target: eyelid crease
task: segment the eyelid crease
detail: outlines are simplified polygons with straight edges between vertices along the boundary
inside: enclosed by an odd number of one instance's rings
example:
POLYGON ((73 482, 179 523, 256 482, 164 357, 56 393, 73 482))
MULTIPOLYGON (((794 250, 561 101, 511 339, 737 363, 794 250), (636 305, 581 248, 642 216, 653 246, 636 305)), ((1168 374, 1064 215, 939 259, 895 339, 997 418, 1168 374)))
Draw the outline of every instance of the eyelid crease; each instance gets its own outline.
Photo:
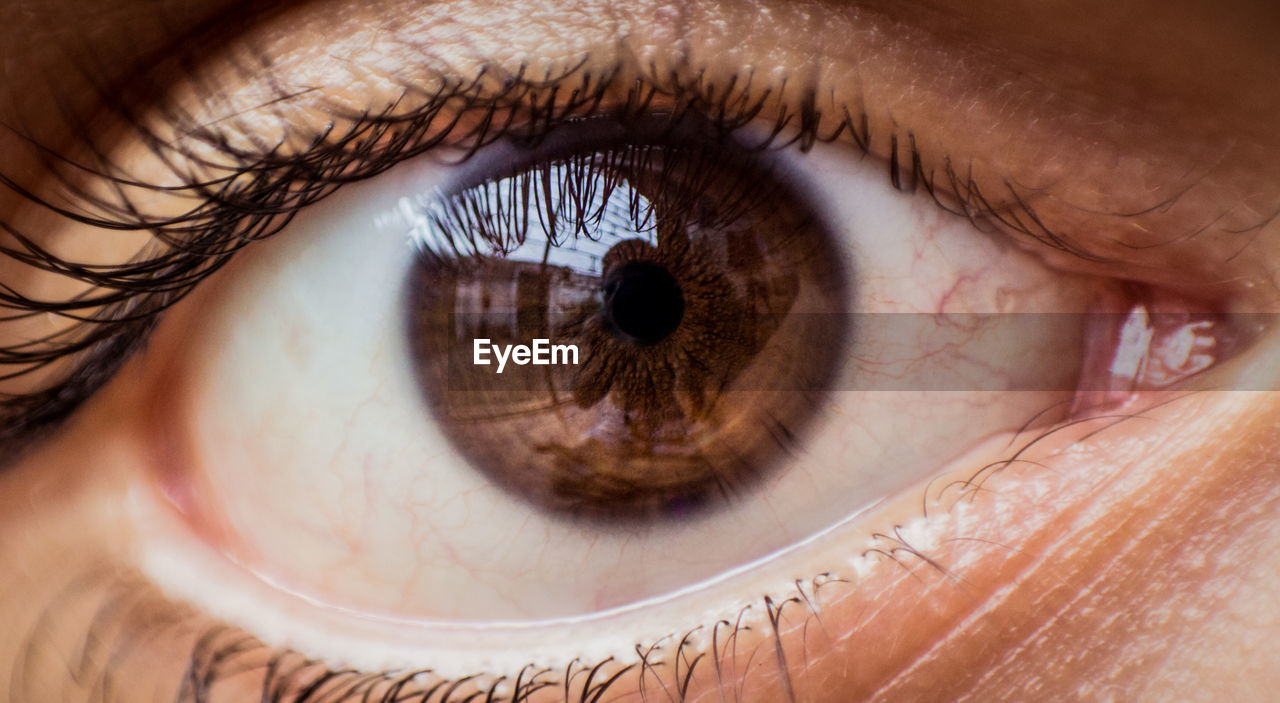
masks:
MULTIPOLYGON (((24 313, 47 312, 77 320, 71 328, 0 352, 0 366, 28 363, 32 355, 50 363, 106 346, 122 334, 145 331, 151 321, 249 243, 269 237, 284 227, 295 213, 349 182, 370 178, 413 156, 443 149, 462 162, 485 146, 503 138, 534 145, 559 126, 597 114, 625 122, 659 112, 676 124, 689 114, 701 115, 725 136, 760 123, 755 149, 796 148, 804 152, 818 143, 845 143, 860 153, 886 157, 890 182, 904 192, 923 190, 940 206, 985 230, 1000 229, 1021 233, 1053 249, 1086 261, 1104 260, 1049 227, 1010 183, 999 199, 979 186, 970 168, 957 167, 948 156, 926 160, 914 132, 872 134, 867 109, 844 104, 823 108, 816 85, 793 98, 753 85, 754 73, 732 75, 721 83, 705 76, 634 72, 623 59, 594 71, 588 55, 561 69, 533 76, 526 64, 511 72, 490 64, 468 77, 436 74, 434 86, 404 85, 399 98, 381 109, 356 113, 327 104, 328 123, 312 130, 289 123, 289 102, 316 89, 279 89, 258 107, 288 128, 270 143, 256 137, 243 109, 214 121, 200 120, 174 103, 155 105, 150 97, 168 92, 154 83, 163 72, 136 75, 128 84, 99 90, 104 113, 119 121, 177 183, 164 183, 133 177, 94 142, 99 135, 86 127, 78 130, 95 163, 82 163, 43 148, 47 169, 75 202, 60 206, 0 176, 0 185, 67 220, 96 228, 150 233, 155 250, 122 264, 89 266, 62 258, 1 220, 0 225, 18 245, 0 245, 0 256, 84 282, 92 292, 69 300, 38 300, 0 290, 0 304, 24 313), (183 206, 177 213, 151 214, 134 198, 154 194, 183 206), (152 127, 139 115, 156 113, 160 120, 152 127)), ((33 411, 55 423, 97 388, 92 384, 62 382, 40 393, 0 399, 0 442, 9 443, 22 434, 7 427, 26 424, 33 411)), ((79 376, 104 379, 125 357, 98 355, 75 364, 79 376)), ((228 94, 185 69, 181 74, 207 105, 225 99, 228 94)), ((247 76, 271 67, 237 66, 247 76)), ((14 376, 42 367, 20 366, 14 376)))

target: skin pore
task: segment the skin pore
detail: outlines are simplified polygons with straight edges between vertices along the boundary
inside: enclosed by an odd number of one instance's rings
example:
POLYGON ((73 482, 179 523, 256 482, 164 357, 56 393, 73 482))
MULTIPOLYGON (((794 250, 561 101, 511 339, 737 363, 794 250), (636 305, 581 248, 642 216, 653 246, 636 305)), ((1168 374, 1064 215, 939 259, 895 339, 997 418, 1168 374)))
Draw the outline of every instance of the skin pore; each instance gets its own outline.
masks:
MULTIPOLYGON (((0 473, 0 631, 17 634, 0 638, 0 696, 13 700, 260 700, 265 683, 299 695, 325 669, 304 656, 370 672, 325 685, 367 685, 384 695, 401 671, 428 669, 404 690, 433 690, 431 700, 459 700, 507 675, 504 697, 518 691, 535 700, 591 699, 593 687, 610 680, 603 700, 1267 700, 1280 682, 1274 663, 1280 656, 1280 469, 1277 343, 1273 329, 1212 373, 1204 388, 1247 388, 1145 397, 1120 410, 1126 421, 1068 428, 1037 441, 1019 462, 982 470, 1010 455, 1011 433, 1001 433, 915 486, 762 569, 747 571, 720 587, 609 616, 603 623, 561 623, 484 636, 425 625, 370 621, 297 601, 219 563, 202 564, 246 604, 222 602, 216 615, 180 602, 181 576, 160 588, 140 574, 159 532, 182 532, 144 497, 170 444, 155 423, 156 408, 183 380, 165 369, 184 339, 162 327, 153 343, 61 428, 0 473), (543 666, 546 688, 519 689, 543 666), (283 614, 280 621, 249 622, 262 609, 283 614), (449 662, 425 654, 453 649, 449 662)), ((156 64, 178 102, 210 121, 235 115, 233 134, 273 137, 287 125, 323 127, 338 107, 359 111, 392 103, 409 84, 430 88, 441 57, 461 76, 487 66, 623 68, 718 83, 747 72, 784 105, 811 94, 831 130, 848 104, 866 114, 869 159, 909 161, 908 134, 925 172, 952 169, 958 179, 938 197, 958 210, 983 198, 1023 217, 999 229, 1063 272, 1140 281, 1239 312, 1276 312, 1280 193, 1280 60, 1274 40, 1279 19, 1266 1, 1237 0, 1209 11, 1189 2, 880 2, 510 3, 462 2, 290 3, 254 15, 223 2, 19 3, 0 29, 6 65, 2 120, 71 155, 82 151, 71 115, 103 145, 121 127, 103 114, 86 72, 111 81, 156 64), (211 45, 191 40, 229 12, 238 28, 211 45), (270 60, 271 80, 230 70, 248 55, 270 60), (206 103, 184 78, 215 77, 222 97, 206 103), (1031 202, 1036 220, 1015 206, 1014 194, 1031 202)), ((109 260, 136 252, 140 238, 105 240, 5 189, 0 194, 0 220, 67 252, 109 260)), ((39 154, 6 129, 0 133, 3 174, 38 193, 52 190, 39 154)), ((218 290, 213 285, 172 310, 174 320, 191 319, 218 290)), ((5 283, 50 287, 15 262, 0 264, 5 283)), ((145 147, 111 144, 136 173, 153 164, 145 147)), ((177 551, 200 552, 176 536, 177 551)))

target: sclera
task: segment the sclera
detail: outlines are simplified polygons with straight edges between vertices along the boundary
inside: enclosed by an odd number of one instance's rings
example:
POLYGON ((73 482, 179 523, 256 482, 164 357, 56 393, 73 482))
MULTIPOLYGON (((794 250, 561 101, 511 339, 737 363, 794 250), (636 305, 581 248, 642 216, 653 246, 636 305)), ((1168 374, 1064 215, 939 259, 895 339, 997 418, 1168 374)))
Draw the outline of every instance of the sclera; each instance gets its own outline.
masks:
MULTIPOLYGON (((1025 347, 1011 348, 974 338, 980 363, 1009 378, 1041 377, 1046 391, 834 391, 794 461, 758 490, 723 510, 677 523, 586 530, 502 492, 455 455, 425 409, 407 350, 399 286, 413 258, 397 203, 446 182, 447 168, 424 157, 343 190, 299 214, 286 230, 198 290, 190 315, 169 320, 160 334, 183 340, 164 373, 180 379, 161 400, 163 430, 172 440, 161 474, 188 520, 232 559, 276 586, 323 603, 370 614, 448 621, 515 621, 577 615, 615 608, 688 587, 794 544, 921 480, 998 428, 1016 428, 1047 408, 1066 406, 1080 365, 1068 355, 1084 355, 1079 317, 1070 316, 1025 347), (933 420, 924 426, 915 417, 926 408, 933 420)), ((791 151, 771 153, 803 176, 802 188, 841 236, 841 245, 860 273, 854 293, 863 312, 953 313, 1084 312, 1100 284, 1052 271, 1034 257, 937 210, 930 200, 893 191, 869 165, 847 159, 840 146, 821 146, 804 155, 791 151)), ((845 375, 904 361, 899 341, 856 336, 845 375)), ((945 345, 937 349, 907 349, 906 373, 947 375, 976 361, 945 345)))

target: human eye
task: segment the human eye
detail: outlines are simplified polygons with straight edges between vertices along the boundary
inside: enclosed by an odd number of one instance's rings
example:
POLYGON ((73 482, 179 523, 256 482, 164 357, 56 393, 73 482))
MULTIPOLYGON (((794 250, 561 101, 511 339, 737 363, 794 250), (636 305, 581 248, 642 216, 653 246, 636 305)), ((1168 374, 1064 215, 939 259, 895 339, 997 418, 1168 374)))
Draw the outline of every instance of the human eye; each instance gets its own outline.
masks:
POLYGON ((0 684, 12 700, 562 700, 1050 698, 1170 691, 1151 660, 1221 669, 1231 664, 1177 653, 1197 636, 1227 638, 1222 618, 1271 612, 1266 596, 1249 596, 1272 524, 1270 327, 1269 247, 1274 190, 1260 171, 1243 191, 1223 162, 1258 166, 1263 136, 1206 163, 1200 142, 1160 149, 1186 128, 1139 128, 1141 159, 1101 115, 1133 118, 1130 100, 1078 106, 1081 119, 1055 122, 1015 99, 1017 66, 964 53, 926 19, 828 8, 817 24, 782 4, 759 16, 734 3, 575 9, 317 4, 273 12, 174 71, 143 101, 103 99, 130 119, 83 129, 112 143, 82 152, 81 171, 43 153, 62 190, 27 192, 7 217, 12 340, 15 404, 80 373, 87 400, 56 434, 37 440, 5 470, 3 551, 19 568, 6 579, 0 684), (579 348, 582 364, 479 366, 471 355, 480 337, 506 344, 542 337, 579 348), (921 46, 976 62, 970 75, 932 82, 918 79, 921 46), (59 316, 102 318, 101 327, 62 327, 59 316), (1102 147, 1082 145, 1080 122, 1090 124, 1102 147), (625 305, 627 289, 651 302, 638 311, 625 305), (1195 179, 1158 178, 1192 163, 1195 179), (32 300, 68 300, 42 316, 32 300), (31 356, 44 342, 70 355, 31 356))

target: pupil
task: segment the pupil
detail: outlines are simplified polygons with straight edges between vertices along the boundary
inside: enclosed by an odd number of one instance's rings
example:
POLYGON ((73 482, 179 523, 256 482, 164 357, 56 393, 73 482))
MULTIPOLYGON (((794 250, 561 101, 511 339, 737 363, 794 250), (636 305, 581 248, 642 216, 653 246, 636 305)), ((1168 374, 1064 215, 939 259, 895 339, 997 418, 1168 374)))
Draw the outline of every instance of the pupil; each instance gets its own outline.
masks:
POLYGON ((615 268, 606 276, 604 284, 606 318, 617 332, 634 343, 645 345, 657 343, 673 332, 680 324, 684 311, 684 298, 677 281, 664 267, 647 262, 633 262, 615 268))

